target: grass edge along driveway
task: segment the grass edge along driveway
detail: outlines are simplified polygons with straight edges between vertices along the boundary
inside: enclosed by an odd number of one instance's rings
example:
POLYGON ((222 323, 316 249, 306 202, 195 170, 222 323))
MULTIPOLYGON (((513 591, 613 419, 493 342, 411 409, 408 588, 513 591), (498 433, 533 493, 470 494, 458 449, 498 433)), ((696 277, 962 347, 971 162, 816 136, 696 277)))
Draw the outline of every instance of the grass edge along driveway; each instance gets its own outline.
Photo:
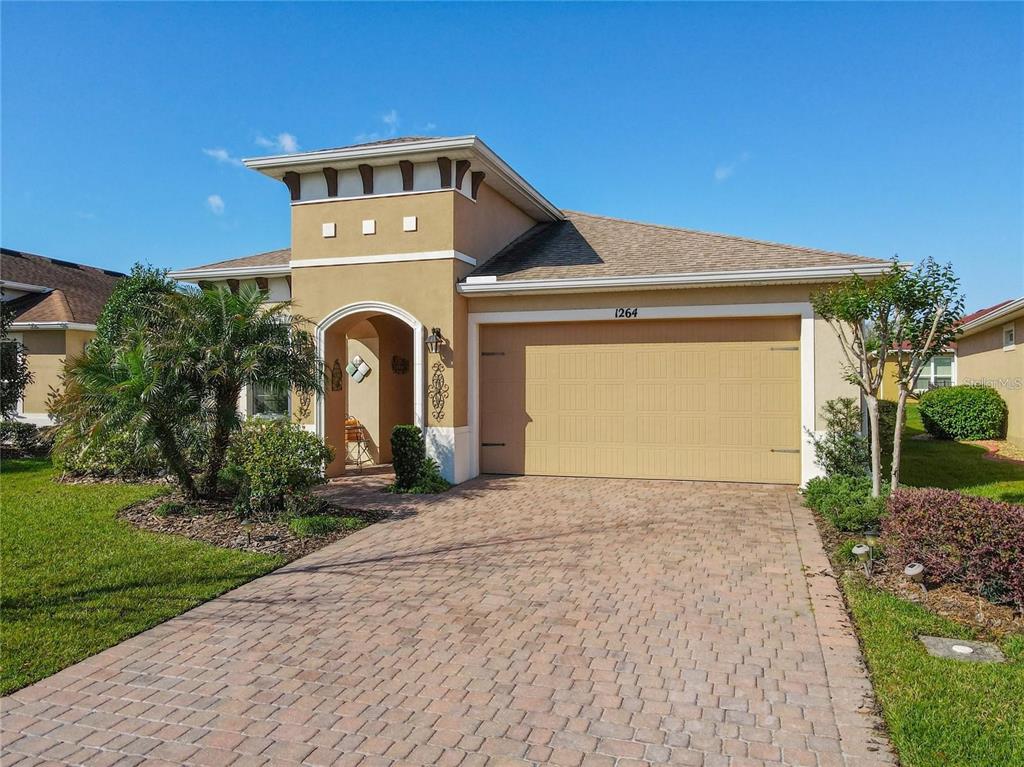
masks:
POLYGON ((929 656, 917 638, 921 634, 969 639, 974 638, 972 630, 933 614, 920 606, 868 586, 861 577, 848 575, 843 581, 843 589, 854 618, 871 674, 873 686, 892 740, 904 767, 1006 767, 1024 764, 1024 642, 1024 636, 1006 636, 1000 643, 1007 660, 1005 664, 981 664, 929 656))
POLYGON ((173 536, 143 532, 115 519, 116 510, 163 491, 159 486, 120 484, 65 485, 54 483, 55 471, 47 459, 7 459, 0 469, 0 692, 4 695, 41 679, 200 604, 283 564, 283 558, 224 549, 173 536))

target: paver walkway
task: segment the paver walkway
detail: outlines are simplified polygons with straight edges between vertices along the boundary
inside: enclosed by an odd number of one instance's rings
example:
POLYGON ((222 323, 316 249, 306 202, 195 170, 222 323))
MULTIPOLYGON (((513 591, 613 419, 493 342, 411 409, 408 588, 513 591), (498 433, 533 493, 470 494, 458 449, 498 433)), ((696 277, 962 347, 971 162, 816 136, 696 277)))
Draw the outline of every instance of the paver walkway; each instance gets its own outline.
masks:
POLYGON ((857 767, 894 763, 871 710, 870 688, 812 523, 790 489, 770 486, 554 478, 480 478, 436 498, 384 498, 372 491, 379 476, 328 489, 343 496, 357 486, 364 503, 400 505, 401 518, 369 528, 12 695, 2 702, 3 764, 156 764, 471 765, 523 764, 590 765, 680 764, 710 767, 762 767, 779 764, 857 767))

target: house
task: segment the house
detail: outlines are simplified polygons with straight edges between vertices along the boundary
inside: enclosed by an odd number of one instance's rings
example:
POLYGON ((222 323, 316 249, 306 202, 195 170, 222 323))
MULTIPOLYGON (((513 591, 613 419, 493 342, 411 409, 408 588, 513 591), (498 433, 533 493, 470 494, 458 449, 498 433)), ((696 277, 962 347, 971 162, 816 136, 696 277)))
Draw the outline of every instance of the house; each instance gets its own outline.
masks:
POLYGON ((9 336, 24 344, 27 350, 28 366, 33 376, 19 405, 18 418, 40 426, 53 423, 46 409, 50 390, 59 386, 66 357, 79 354, 95 333, 97 320, 117 281, 125 275, 120 273, 0 247, 0 298, 15 313, 9 336))
POLYGON ((982 384, 994 387, 1008 404, 1007 440, 1024 447, 1024 344, 1017 344, 1017 333, 1024 328, 1024 297, 1006 301, 968 316, 962 323, 957 343, 957 366, 959 382, 965 384, 982 384))
POLYGON ((264 287, 274 299, 293 298, 296 312, 312 320, 327 379, 326 393, 307 408, 284 392, 261 389, 246 394, 248 412, 287 412, 338 449, 328 474, 344 472, 345 417, 355 417, 366 427, 375 460, 389 461, 389 433, 395 423, 418 423, 445 476, 458 483, 481 472, 802 483, 817 473, 806 432, 822 428, 819 410, 827 399, 856 393, 843 378, 841 349, 826 322, 814 316, 808 297, 815 288, 856 273, 870 278, 891 268, 885 260, 568 211, 553 204, 477 137, 406 137, 340 148, 246 160, 244 165, 282 184, 290 197, 292 247, 172 272, 179 280, 264 287))

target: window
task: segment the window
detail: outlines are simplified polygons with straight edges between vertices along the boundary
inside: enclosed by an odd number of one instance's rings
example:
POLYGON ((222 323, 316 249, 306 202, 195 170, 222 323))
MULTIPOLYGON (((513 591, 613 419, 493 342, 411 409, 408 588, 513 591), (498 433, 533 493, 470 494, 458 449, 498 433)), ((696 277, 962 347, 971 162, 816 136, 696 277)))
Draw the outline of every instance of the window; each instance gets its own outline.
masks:
POLYGON ((950 354, 935 355, 922 369, 913 389, 915 393, 922 393, 930 389, 950 386, 954 385, 954 357, 950 354))
POLYGON ((256 383, 250 387, 249 406, 249 413, 251 417, 268 418, 287 418, 290 413, 290 393, 287 387, 275 384, 265 383, 256 383))
POLYGON ((1009 351, 1015 348, 1015 323, 1011 323, 1004 326, 1002 330, 1002 347, 1004 351, 1009 351))

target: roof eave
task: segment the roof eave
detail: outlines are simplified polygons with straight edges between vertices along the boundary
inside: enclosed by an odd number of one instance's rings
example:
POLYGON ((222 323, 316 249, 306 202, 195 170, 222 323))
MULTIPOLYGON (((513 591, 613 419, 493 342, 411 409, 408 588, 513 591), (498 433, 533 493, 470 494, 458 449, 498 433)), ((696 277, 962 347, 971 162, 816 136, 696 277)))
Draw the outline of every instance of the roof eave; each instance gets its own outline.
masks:
POLYGON ((610 291, 632 289, 648 289, 682 287, 709 287, 731 285, 755 285, 827 282, 839 280, 853 275, 878 276, 891 269, 891 262, 833 266, 679 274, 516 280, 487 280, 481 277, 469 278, 458 286, 459 292, 465 295, 498 295, 592 291, 610 291))
POLYGON ((454 159, 469 156, 477 156, 485 166, 485 170, 530 203, 543 218, 561 221, 564 217, 561 210, 552 204, 477 136, 469 135, 456 137, 431 139, 383 145, 345 148, 311 152, 242 159, 243 165, 279 181, 285 171, 315 172, 327 165, 337 168, 354 167, 361 163, 380 164, 386 161, 419 157, 424 161, 436 159, 438 152, 446 152, 454 159))
POLYGON ((95 332, 97 327, 95 323, 86 323, 70 321, 16 321, 10 324, 11 329, 15 331, 34 330, 78 330, 95 332))
POLYGON ((277 265, 267 265, 207 268, 197 268, 177 270, 168 272, 168 276, 173 279, 185 282, 193 282, 233 278, 287 276, 292 272, 288 263, 277 265))
POLYGON ((962 325, 959 330, 961 336, 969 334, 975 331, 986 329, 991 325, 998 324, 1003 321, 1010 315, 1018 311, 1024 310, 1024 297, 1014 300, 969 322, 962 325))

